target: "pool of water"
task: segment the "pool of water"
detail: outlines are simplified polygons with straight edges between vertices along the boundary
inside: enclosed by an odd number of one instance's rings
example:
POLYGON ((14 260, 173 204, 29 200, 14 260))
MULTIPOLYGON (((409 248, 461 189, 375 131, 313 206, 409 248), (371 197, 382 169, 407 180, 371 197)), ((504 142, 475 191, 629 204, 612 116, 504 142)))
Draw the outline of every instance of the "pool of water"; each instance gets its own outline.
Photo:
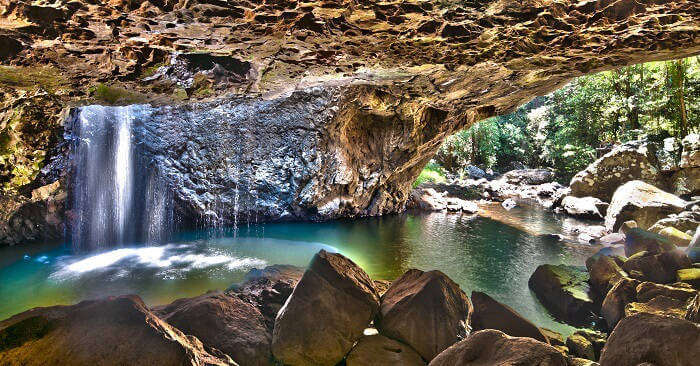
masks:
POLYGON ((404 214, 356 220, 319 223, 279 223, 241 227, 236 230, 181 232, 171 243, 161 246, 128 246, 97 253, 72 254, 69 246, 64 244, 21 246, 0 249, 0 320, 33 307, 74 303, 80 300, 118 294, 136 293, 151 305, 167 303, 177 298, 195 296, 214 289, 223 289, 241 280, 248 270, 274 264, 287 264, 306 266, 313 254, 322 249, 339 252, 351 258, 376 279, 394 279, 410 268, 439 269, 456 281, 468 295, 474 290, 484 291, 496 299, 509 305, 538 325, 569 333, 573 329, 552 320, 527 287, 528 278, 538 265, 546 263, 563 263, 579 265, 596 249, 586 244, 558 242, 545 238, 540 234, 563 232, 571 221, 536 208, 519 207, 507 212, 497 205, 485 206, 480 216, 445 213, 404 214))

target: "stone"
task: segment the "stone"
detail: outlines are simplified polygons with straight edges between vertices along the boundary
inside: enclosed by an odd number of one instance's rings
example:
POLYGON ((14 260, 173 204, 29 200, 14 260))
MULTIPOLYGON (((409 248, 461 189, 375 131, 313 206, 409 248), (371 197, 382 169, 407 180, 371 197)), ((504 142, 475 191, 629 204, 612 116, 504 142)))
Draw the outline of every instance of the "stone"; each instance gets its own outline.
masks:
POLYGON ((158 308, 157 313, 161 318, 187 335, 192 335, 196 337, 207 347, 216 348, 229 356, 240 365, 263 366, 272 364, 272 355, 270 347, 271 335, 265 324, 263 316, 256 308, 234 296, 217 292, 206 294, 192 298, 179 299, 168 305, 158 308))
POLYGON ((601 306, 601 315, 605 320, 609 329, 612 330, 625 315, 625 308, 628 304, 637 301, 637 288, 639 281, 625 278, 621 278, 617 282, 607 294, 601 306))
POLYGON ((601 298, 604 298, 610 289, 621 279, 627 277, 627 274, 611 256, 606 255, 602 252, 598 252, 586 260, 586 267, 590 277, 589 281, 594 290, 599 294, 601 298))
POLYGON ((599 364, 594 361, 587 359, 569 356, 567 359, 567 365, 570 366, 599 366, 599 364))
POLYGON ((700 262, 700 226, 698 226, 686 250, 686 254, 690 257, 691 261, 695 263, 700 262))
POLYGON ((410 197, 407 203, 407 209, 414 209, 428 211, 440 211, 447 208, 447 201, 444 196, 445 195, 440 194, 432 188, 417 188, 411 191, 410 197))
POLYGON ((692 267, 694 268, 688 268, 678 269, 676 277, 677 281, 690 284, 692 286, 696 289, 700 290, 700 268, 692 267))
POLYGON ((517 206, 517 204, 514 200, 509 198, 510 199, 507 199, 501 203, 502 207, 503 207, 507 210, 509 210, 517 206))
POLYGON ((638 302, 646 302, 658 296, 664 296, 682 301, 687 301, 695 295, 697 291, 692 288, 693 287, 683 282, 666 285, 650 282, 641 282, 636 289, 636 297, 638 302))
POLYGON ((605 224, 608 229, 612 231, 617 231, 623 223, 630 220, 634 220, 641 229, 647 229, 653 225, 659 220, 671 214, 678 213, 684 210, 687 202, 676 196, 647 183, 641 181, 635 180, 626 183, 618 188, 615 192, 609 205, 605 219, 605 224))
POLYGON ((655 254, 676 249, 675 245, 666 237, 656 234, 637 228, 633 228, 628 231, 625 242, 625 254, 629 257, 639 252, 645 251, 651 254, 655 254))
POLYGON ((647 230, 651 232, 659 233, 664 229, 671 227, 679 230, 683 232, 690 230, 694 232, 697 227, 700 226, 700 212, 689 210, 688 211, 686 206, 686 210, 678 214, 673 214, 659 220, 647 230))
POLYGON ((382 297, 380 310, 375 323, 381 334, 400 341, 412 347, 426 360, 431 360, 443 350, 467 336, 469 332, 473 310, 472 305, 465 293, 461 290, 457 284, 440 271, 433 271, 425 272, 415 269, 411 269, 392 283, 390 287, 382 297))
MULTIPOLYGON (((670 184, 669 182, 670 191, 679 196, 692 196, 700 193, 700 167, 693 167, 691 168, 687 168, 676 171, 670 178, 670 184)), ((695 153, 700 156, 700 150, 695 153)))
POLYGON ((345 364, 348 366, 363 366, 367 365, 388 366, 400 365, 413 366, 426 365, 421 356, 408 346, 400 342, 393 340, 382 335, 376 335, 365 336, 360 339, 347 356, 345 364))
POLYGON ((546 336, 549 344, 555 346, 565 346, 565 340, 562 334, 547 328, 539 328, 542 333, 546 336))
POLYGON ((689 245, 692 238, 691 236, 675 228, 671 227, 666 227, 659 232, 659 236, 660 235, 668 239, 672 243, 677 246, 686 247, 689 245))
POLYGON ((287 365, 334 365, 341 361, 350 350, 357 339, 361 337, 365 328, 369 325, 379 308, 379 298, 368 275, 352 261, 341 255, 322 250, 315 255, 306 271, 285 304, 279 312, 275 320, 272 338, 272 351, 275 358, 287 365))
POLYGON ((472 318, 472 329, 475 331, 486 329, 495 329, 501 331, 510 336, 517 337, 529 337, 539 341, 548 343, 548 339, 544 333, 534 324, 523 317, 510 307, 499 302, 482 292, 474 291, 471 297, 474 310, 472 318))
POLYGON ((567 196, 562 201, 562 207, 566 213, 572 216, 587 219, 603 219, 607 210, 608 204, 595 197, 581 197, 567 196))
POLYGON ((428 366, 450 366, 459 365, 463 366, 492 365, 528 365, 551 366, 563 366, 568 365, 562 353, 555 348, 545 343, 526 337, 511 337, 502 332, 495 330, 483 330, 474 333, 467 338, 452 346, 441 353, 430 362, 428 366))
POLYGON ((574 325, 583 325, 588 324, 593 320, 595 307, 591 296, 588 282, 589 276, 584 268, 573 266, 544 264, 537 268, 528 281, 528 285, 545 307, 556 317, 574 325))
POLYGON ((513 184, 517 184, 538 185, 553 182, 555 178, 554 172, 547 169, 517 169, 506 172, 503 176, 508 183, 513 184))
POLYGON ((264 318, 267 328, 271 334, 276 316, 292 292, 305 271, 301 268, 289 265, 273 265, 260 269, 252 269, 246 274, 242 283, 231 286, 226 292, 232 294, 257 308, 264 318))
POLYGON ((575 331, 572 335, 573 336, 581 337, 587 341, 587 343, 591 345, 593 352, 593 356, 592 360, 598 360, 606 342, 607 338, 607 334, 595 330, 589 329, 580 329, 575 331))
POLYGON ((75 305, 37 308, 19 314, 0 322, 0 364, 9 366, 56 365, 156 365, 173 366, 236 365, 229 357, 214 349, 207 350, 197 338, 187 335, 160 319, 148 309, 139 297, 132 295, 105 299, 84 301, 75 305))
POLYGON ((653 254, 646 252, 640 252, 636 255, 630 258, 623 264, 622 268, 628 273, 638 272, 642 274, 642 279, 658 283, 670 283, 676 281, 676 274, 679 269, 691 268, 691 262, 685 253, 679 250, 673 250, 657 254, 653 254))
POLYGON ((477 167, 473 165, 468 165, 465 169, 466 173, 473 179, 478 179, 485 178, 486 176, 486 172, 478 167, 477 167))
POLYGON ((682 146, 682 151, 681 155, 680 164, 679 164, 681 168, 687 168, 700 167, 700 134, 696 133, 691 133, 684 137, 681 142, 682 146))
POLYGON ((620 233, 625 234, 631 229, 634 228, 638 228, 638 227, 637 223, 633 220, 629 220, 624 222, 623 222, 618 230, 620 233))
POLYGON ((620 244, 624 244, 626 237, 624 234, 618 233, 610 233, 598 239, 598 241, 601 245, 608 246, 620 244))
POLYGON ((573 196, 580 197, 592 196, 600 199, 605 202, 612 202, 614 194, 622 186, 628 182, 636 180, 656 185, 660 182, 659 170, 652 164, 651 159, 645 147, 634 142, 627 144, 620 145, 594 162, 585 169, 574 176, 570 183, 571 192, 573 196))
POLYGON ((645 362, 660 366, 695 365, 700 357, 700 325, 686 320, 669 317, 643 313, 630 316, 622 319, 610 336, 603 350, 599 361, 601 365, 638 365, 645 362))
POLYGON ((669 316, 682 319, 686 316, 688 301, 683 301, 662 295, 658 295, 650 300, 643 302, 633 302, 628 304, 625 308, 625 316, 628 317, 640 313, 653 314, 663 316, 669 316))
POLYGON ((685 315, 685 319, 696 323, 700 323, 700 292, 691 300, 689 307, 688 305, 687 311, 685 315))
POLYGON ((581 358, 592 360, 596 360, 594 351, 592 343, 582 336, 577 334, 573 334, 567 338, 566 345, 568 347, 570 354, 575 356, 581 358))

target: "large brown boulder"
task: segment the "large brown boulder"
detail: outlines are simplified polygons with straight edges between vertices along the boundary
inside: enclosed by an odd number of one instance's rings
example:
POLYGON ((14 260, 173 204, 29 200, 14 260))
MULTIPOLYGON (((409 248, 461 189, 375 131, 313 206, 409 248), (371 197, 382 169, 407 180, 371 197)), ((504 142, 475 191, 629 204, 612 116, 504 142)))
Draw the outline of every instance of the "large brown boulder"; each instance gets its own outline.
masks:
POLYGON ((236 365, 225 354, 213 349, 207 351, 197 338, 188 336, 165 322, 149 311, 138 296, 122 296, 114 298, 86 301, 70 306, 58 306, 33 309, 0 322, 0 364, 9 366, 56 365, 95 366, 106 365, 170 365, 174 366, 191 365, 236 365))
POLYGON ((609 290, 621 279, 627 277, 627 273, 623 270, 613 258, 602 253, 598 252, 586 260, 586 267, 590 277, 589 281, 591 285, 598 293, 601 297, 605 297, 609 290))
POLYGON ((638 180, 653 184, 659 184, 660 178, 658 169, 652 164, 653 158, 642 146, 637 146, 637 141, 617 147, 603 156, 573 177, 570 183, 571 195, 578 197, 590 196, 598 198, 606 202, 610 202, 616 189, 625 183, 634 180, 638 180))
POLYGON ((651 254, 655 254, 676 249, 676 246, 667 238, 660 235, 637 228, 627 230, 625 242, 625 255, 629 257, 642 251, 645 251, 651 254))
POLYGON ((356 264, 344 256, 320 250, 312 260, 309 267, 278 314, 274 326, 272 344, 273 355, 285 365, 334 365, 341 361, 360 337, 379 309, 379 298, 368 275, 356 264))
POLYGON ((649 281, 659 283, 669 283, 676 282, 678 270, 690 268, 692 264, 686 254, 679 250, 672 250, 656 254, 652 254, 645 251, 637 253, 628 259, 622 266, 625 271, 635 278, 644 281, 649 281))
POLYGON ((475 331, 487 329, 495 329, 514 337, 528 337, 533 338, 539 341, 549 343, 545 334, 534 324, 523 317, 510 307, 499 302, 482 292, 472 291, 471 300, 474 308, 474 312, 472 318, 472 329, 475 331))
POLYGON ((626 278, 621 278, 606 295, 601 307, 601 315, 605 320, 609 329, 613 330, 616 325, 625 315, 625 308, 628 304, 637 301, 637 291, 636 289, 639 284, 639 281, 626 278))
POLYGON ((700 323, 700 292, 691 300, 686 312, 685 319, 698 323, 700 323))
POLYGON ((601 355, 600 362, 601 366, 634 366, 647 362, 659 366, 687 366, 696 365, 700 357, 700 325, 686 320, 670 317, 643 313, 630 316, 621 320, 608 339, 601 355))
POLYGON ((545 307, 556 317, 574 325, 585 325, 590 323, 594 318, 595 309, 594 302, 591 297, 588 274, 584 268, 574 266, 545 264, 538 267, 528 281, 528 285, 545 307))
POLYGON ((414 349, 426 360, 431 360, 439 353, 451 345, 467 336, 473 310, 469 299, 456 283, 443 273, 439 271, 432 271, 426 272, 412 268, 394 282, 382 297, 381 308, 376 320, 377 327, 382 334, 406 343, 414 349))
POLYGON ((657 221, 669 215, 682 212, 687 204, 684 200, 670 193, 664 191, 654 186, 641 181, 635 180, 626 183, 618 188, 615 192, 609 205, 605 219, 605 224, 607 229, 613 231, 617 231, 624 222, 630 220, 634 220, 640 228, 647 229, 654 225, 657 221))
POLYGON ((511 337, 502 332, 495 330, 483 330, 474 333, 464 340, 450 347, 441 353, 430 362, 429 366, 453 366, 457 365, 465 366, 530 365, 547 366, 563 366, 568 365, 562 353, 555 348, 547 344, 528 337, 511 337))
POLYGON ((263 366, 272 364, 272 356, 270 347, 271 335, 265 324, 263 317, 256 308, 234 296, 221 293, 211 293, 192 298, 180 299, 157 310, 161 318, 185 333, 197 337, 206 347, 215 348, 225 353, 241 366, 263 366))
POLYGON ((368 365, 379 366, 393 366, 397 365, 414 366, 424 366, 426 364, 418 353, 405 344, 378 334, 362 337, 346 357, 346 366, 364 366, 368 365))

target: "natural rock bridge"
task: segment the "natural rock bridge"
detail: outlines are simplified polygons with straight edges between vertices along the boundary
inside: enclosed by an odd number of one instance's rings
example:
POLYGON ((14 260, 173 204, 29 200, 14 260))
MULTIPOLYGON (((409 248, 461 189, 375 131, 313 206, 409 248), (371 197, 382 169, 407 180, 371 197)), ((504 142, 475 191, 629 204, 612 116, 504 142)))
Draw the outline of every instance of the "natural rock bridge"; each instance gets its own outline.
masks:
POLYGON ((482 119, 508 112, 536 96, 551 92, 578 76, 641 62, 684 57, 700 53, 700 4, 694 0, 506 1, 339 1, 113 0, 105 3, 74 0, 45 5, 29 1, 0 1, 0 53, 2 90, 0 182, 5 186, 3 202, 7 202, 0 230, 0 243, 60 234, 63 195, 55 192, 28 198, 32 189, 58 181, 65 191, 69 167, 63 135, 67 109, 78 105, 152 103, 154 112, 138 123, 149 131, 181 131, 160 142, 144 137, 156 162, 185 214, 226 222, 233 219, 235 199, 227 196, 231 187, 266 197, 253 202, 241 216, 266 219, 323 218, 380 214, 403 209, 410 185, 445 137, 482 119), (240 161, 236 179, 223 178, 215 160, 233 151, 192 130, 228 136, 230 145, 247 139, 249 153, 240 161), (202 175, 194 180, 187 172, 199 167, 202 175), (171 149, 183 141, 193 142, 184 149, 171 149), (201 152, 210 159, 194 159, 192 152, 201 152), (242 104, 249 112, 235 112, 242 104))

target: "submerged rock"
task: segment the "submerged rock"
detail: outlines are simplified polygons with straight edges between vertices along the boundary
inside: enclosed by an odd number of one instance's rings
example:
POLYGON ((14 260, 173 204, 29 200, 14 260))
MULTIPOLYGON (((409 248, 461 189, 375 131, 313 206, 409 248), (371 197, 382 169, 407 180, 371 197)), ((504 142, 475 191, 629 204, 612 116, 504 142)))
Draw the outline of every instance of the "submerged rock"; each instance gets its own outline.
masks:
POLYGON ((634 366, 647 362, 657 366, 695 365, 700 357, 700 325, 689 321, 672 317, 649 314, 637 314, 621 320, 608 339, 600 358, 600 365, 634 366))
POLYGON ((452 346, 441 353, 430 362, 429 366, 448 366, 461 365, 465 366, 474 365, 528 365, 551 366, 567 366, 566 361, 562 353, 555 348, 545 343, 526 337, 511 337, 497 330, 483 330, 474 333, 467 338, 452 346))
POLYGON ((539 266, 532 275, 528 282, 529 287, 548 310, 555 316, 569 323, 576 325, 590 324, 595 317, 594 303, 590 295, 589 278, 588 274, 584 268, 574 266, 545 264, 539 266))
POLYGON ((523 317, 514 310, 508 306, 500 303, 483 292, 473 291, 471 298, 474 309, 472 320, 472 327, 474 331, 489 329, 493 329, 501 331, 511 336, 518 337, 529 337, 548 344, 548 339, 537 326, 523 317))
POLYGON ((405 365, 406 366, 418 366, 426 364, 418 353, 403 343, 393 340, 382 335, 375 335, 365 336, 360 339, 347 356, 345 363, 348 366, 364 366, 368 365, 385 366, 405 365))
POLYGON ((678 213, 684 210, 687 202, 676 196, 655 187, 642 181, 631 181, 619 187, 612 198, 605 219, 605 224, 608 229, 612 231, 617 231, 624 221, 634 220, 641 229, 648 229, 659 220, 671 214, 678 213))
POLYGON ((439 353, 451 345, 466 337, 469 333, 473 309, 471 303, 466 295, 457 284, 440 271, 433 271, 425 272, 415 269, 411 269, 398 279, 393 282, 387 292, 382 296, 381 307, 375 323, 381 334, 408 344, 414 349, 426 360, 431 360, 439 353))
POLYGON ((285 304, 279 312, 275 321, 272 340, 272 350, 275 358, 287 365, 335 365, 342 360, 352 347, 356 340, 360 338, 379 308, 379 298, 368 275, 358 266, 346 257, 321 250, 312 260, 310 265, 285 304))
POLYGON ((38 308, 16 315, 0 323, 0 364, 9 366, 56 365, 151 365, 175 366, 236 365, 231 359, 216 349, 206 349, 197 338, 183 334, 180 330, 169 325, 147 309, 138 296, 121 296, 99 300, 84 301, 75 305, 38 308))

